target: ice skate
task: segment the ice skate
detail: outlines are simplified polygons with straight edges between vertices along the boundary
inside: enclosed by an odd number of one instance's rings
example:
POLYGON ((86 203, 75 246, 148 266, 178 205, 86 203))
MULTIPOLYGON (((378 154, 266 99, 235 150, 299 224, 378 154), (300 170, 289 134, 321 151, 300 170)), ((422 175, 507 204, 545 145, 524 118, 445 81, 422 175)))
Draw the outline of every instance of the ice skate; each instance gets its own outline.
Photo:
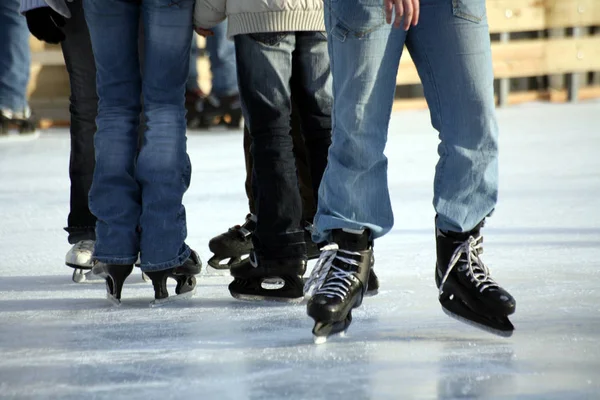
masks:
POLYGON ((306 258, 265 259, 252 253, 249 262, 240 264, 231 268, 230 273, 235 279, 229 286, 229 290, 232 296, 237 299, 254 301, 265 300, 288 302, 300 302, 304 300, 302 276, 306 269, 306 258))
POLYGON ((201 273, 202 263, 197 253, 193 250, 188 258, 181 266, 159 271, 151 271, 145 272, 152 282, 155 294, 155 300, 149 305, 152 307, 157 307, 180 300, 191 298, 195 294, 196 279, 195 275, 201 273), (167 278, 173 278, 177 283, 175 290, 176 296, 169 296, 167 288, 167 278))
POLYGON ((458 320, 498 335, 507 337, 512 335, 515 328, 507 317, 515 312, 516 303, 513 297, 493 280, 489 270, 480 257, 483 251, 482 243, 483 239, 480 233, 483 222, 470 232, 464 233, 446 232, 436 229, 437 260, 435 277, 437 286, 439 290, 439 300, 445 313, 458 320))
POLYGON ((0 109, 0 135, 8 135, 10 128, 15 127, 19 134, 33 134, 36 130, 36 122, 30 108, 27 107, 23 110, 18 112, 6 109, 0 109))
POLYGON ((108 264, 96 261, 92 269, 93 274, 105 279, 107 294, 107 299, 116 306, 121 305, 121 294, 123 285, 126 279, 131 273, 133 269, 133 265, 126 265, 108 264))
POLYGON ((199 90, 186 92, 187 125, 189 129, 206 129, 217 126, 223 126, 234 129, 240 128, 242 117, 241 103, 238 95, 224 96, 216 96, 212 94, 206 94, 199 90))
POLYGON ((248 214, 243 225, 237 225, 231 228, 226 232, 217 236, 210 240, 209 245, 209 249, 214 255, 207 261, 210 267, 217 270, 227 270, 245 261, 253 248, 252 235, 256 227, 256 216, 252 214, 248 214))
POLYGON ((320 257, 317 263, 305 285, 305 292, 311 297, 307 305, 307 314, 315 320, 313 331, 315 343, 324 343, 330 335, 345 333, 352 321, 352 309, 359 307, 368 288, 369 276, 372 267, 373 253, 368 231, 361 234, 351 233, 341 230, 333 230, 332 235, 332 243, 322 248, 320 257))
POLYGON ((92 258, 95 242, 92 240, 83 240, 74 244, 70 250, 67 253, 65 257, 65 264, 74 269, 72 276, 73 282, 80 283, 92 283, 102 282, 103 278, 96 275, 92 272, 93 263, 92 262, 92 258))

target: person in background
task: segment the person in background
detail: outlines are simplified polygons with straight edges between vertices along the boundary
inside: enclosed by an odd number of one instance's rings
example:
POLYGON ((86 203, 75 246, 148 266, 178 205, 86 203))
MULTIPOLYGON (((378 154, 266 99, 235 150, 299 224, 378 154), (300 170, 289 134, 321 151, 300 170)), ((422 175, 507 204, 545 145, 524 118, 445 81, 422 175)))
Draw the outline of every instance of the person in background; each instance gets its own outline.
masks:
POLYGON ((31 58, 29 43, 29 34, 25 18, 19 12, 19 0, 1 0, 0 5, 0 41, 2 48, 0 55, 0 136, 8 135, 10 127, 17 127, 19 133, 24 134, 35 132, 36 125, 27 101, 27 86, 29 81, 31 58))

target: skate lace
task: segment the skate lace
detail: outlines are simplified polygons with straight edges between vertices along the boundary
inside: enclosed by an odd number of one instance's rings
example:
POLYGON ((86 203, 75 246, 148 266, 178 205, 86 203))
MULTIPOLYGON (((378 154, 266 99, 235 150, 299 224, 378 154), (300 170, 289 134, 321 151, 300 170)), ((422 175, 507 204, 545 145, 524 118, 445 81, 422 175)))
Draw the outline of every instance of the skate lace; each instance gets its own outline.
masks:
POLYGON ((89 251, 89 252, 93 252, 95 243, 93 240, 84 240, 77 242, 74 246, 74 250, 78 252, 89 251))
POLYGON ((465 272, 475 286, 481 293, 487 289, 499 287, 497 283, 491 278, 489 269, 483 262, 479 255, 484 251, 482 245, 483 239, 482 235, 476 238, 471 236, 456 249, 450 260, 448 268, 441 282, 439 291, 440 295, 443 293, 443 286, 451 272, 457 265, 462 264, 458 269, 461 272, 465 272), (463 254, 466 255, 466 262, 460 260, 463 254))
POLYGON ((336 258, 345 263, 358 266, 358 261, 350 258, 343 257, 343 254, 356 255, 360 255, 360 252, 353 252, 341 249, 337 244, 333 243, 322 247, 321 254, 317 262, 304 286, 304 292, 310 296, 314 294, 324 295, 331 298, 336 297, 343 299, 347 294, 355 277, 352 272, 344 270, 333 265, 333 260, 336 258), (330 271, 332 271, 330 278, 326 280, 330 271))

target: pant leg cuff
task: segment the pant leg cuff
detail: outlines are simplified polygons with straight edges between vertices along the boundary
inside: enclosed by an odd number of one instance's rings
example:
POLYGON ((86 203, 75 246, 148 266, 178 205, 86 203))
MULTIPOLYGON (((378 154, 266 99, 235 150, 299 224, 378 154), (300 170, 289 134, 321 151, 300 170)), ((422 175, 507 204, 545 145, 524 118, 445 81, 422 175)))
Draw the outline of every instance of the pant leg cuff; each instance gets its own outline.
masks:
POLYGON ((171 268, 182 265, 191 255, 191 249, 186 244, 183 251, 176 257, 166 262, 160 263, 152 263, 142 262, 140 267, 143 272, 149 272, 165 270, 171 268))

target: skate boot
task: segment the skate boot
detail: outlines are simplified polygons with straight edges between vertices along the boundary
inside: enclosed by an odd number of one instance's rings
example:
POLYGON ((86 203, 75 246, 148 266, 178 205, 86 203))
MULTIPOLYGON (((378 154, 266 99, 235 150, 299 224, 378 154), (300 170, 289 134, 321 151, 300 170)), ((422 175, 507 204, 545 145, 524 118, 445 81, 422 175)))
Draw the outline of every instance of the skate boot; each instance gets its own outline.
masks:
POLYGON ((192 251, 189 258, 180 266, 159 271, 152 271, 145 272, 152 282, 155 294, 155 299, 149 306, 156 307, 169 303, 183 299, 191 298, 195 292, 196 280, 195 275, 201 273, 202 263, 197 253, 192 251), (177 295, 169 297, 167 287, 167 278, 173 278, 177 283, 175 291, 177 295))
POLYGON ((108 264, 97 261, 95 261, 92 270, 93 274, 105 279, 107 294, 107 299, 116 306, 121 305, 121 293, 124 282, 131 273, 133 269, 133 265, 126 265, 108 264))
POLYGON ((232 296, 237 299, 254 301, 263 300, 290 302, 302 302, 304 297, 302 276, 306 269, 306 258, 291 258, 270 260, 257 256, 254 251, 250 256, 250 261, 231 267, 230 273, 234 277, 234 281, 229 285, 229 290, 232 296))
POLYGON ((446 232, 436 229, 436 236, 437 258, 435 279, 439 292, 439 300, 445 313, 458 320, 501 336, 511 336, 515 328, 507 317, 515 312, 516 304, 515 299, 492 279, 489 270, 480 257, 483 251, 482 243, 483 239, 479 231, 483 226, 483 221, 470 232, 462 233, 446 232))
POLYGON ((100 282, 104 280, 92 272, 93 265, 92 258, 95 242, 92 240, 82 240, 73 245, 66 255, 65 258, 65 264, 74 269, 72 276, 72 280, 77 283, 100 282))
POLYGON ((243 225, 237 225, 231 228, 226 232, 217 236, 210 240, 209 245, 209 249, 214 254, 208 261, 209 266, 217 270, 225 270, 240 264, 246 260, 253 248, 252 235, 256 227, 256 216, 252 214, 248 214, 243 225))
POLYGON ((305 292, 309 295, 313 294, 307 305, 307 314, 315 320, 313 333, 316 344, 324 343, 331 334, 344 334, 352 320, 352 309, 360 306, 367 289, 373 256, 372 245, 369 239, 369 232, 365 230, 362 234, 352 233, 341 230, 333 230, 332 243, 322 248, 320 257, 305 286, 305 292))
POLYGON ((209 126, 221 125, 231 129, 239 129, 242 119, 242 115, 241 102, 238 94, 226 96, 216 96, 211 94, 206 97, 204 103, 203 116, 209 126))
POLYGON ((16 127, 20 135, 21 134, 28 134, 35 133, 36 129, 36 122, 30 108, 26 107, 23 111, 16 111, 5 109, 0 109, 0 135, 8 135, 9 131, 11 127, 16 127))

